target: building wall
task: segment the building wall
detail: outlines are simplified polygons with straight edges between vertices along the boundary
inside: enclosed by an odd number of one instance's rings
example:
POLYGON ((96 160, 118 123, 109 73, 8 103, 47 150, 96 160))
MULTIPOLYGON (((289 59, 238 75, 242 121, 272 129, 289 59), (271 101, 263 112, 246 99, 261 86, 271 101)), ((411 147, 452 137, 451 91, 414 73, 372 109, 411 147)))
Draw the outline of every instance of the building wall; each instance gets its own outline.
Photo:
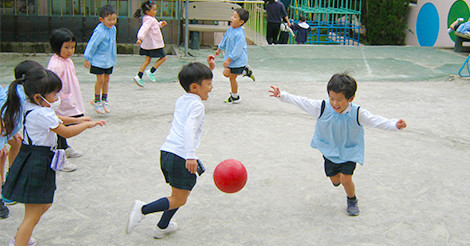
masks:
POLYGON ((418 0, 416 5, 410 5, 408 24, 409 30, 405 39, 406 45, 436 47, 454 47, 455 34, 447 32, 448 26, 458 18, 461 17, 468 21, 470 16, 469 6, 470 0, 418 0))

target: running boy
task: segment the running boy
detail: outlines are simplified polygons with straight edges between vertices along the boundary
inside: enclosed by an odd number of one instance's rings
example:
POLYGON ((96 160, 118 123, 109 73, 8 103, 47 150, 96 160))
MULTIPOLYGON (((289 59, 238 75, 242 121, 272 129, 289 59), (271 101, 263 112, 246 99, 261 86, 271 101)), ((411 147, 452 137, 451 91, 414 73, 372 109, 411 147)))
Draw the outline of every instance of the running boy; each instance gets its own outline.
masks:
POLYGON ((318 149, 323 154, 324 162, 325 172, 335 186, 343 185, 347 195, 347 211, 350 216, 357 216, 359 212, 355 190, 355 186, 352 180, 352 176, 357 163, 363 164, 364 154, 364 126, 373 127, 385 130, 393 131, 405 128, 406 124, 404 120, 389 120, 381 116, 372 114, 368 111, 353 103, 357 86, 356 82, 353 78, 346 74, 335 74, 331 78, 327 86, 329 100, 313 100, 303 97, 292 95, 284 91, 280 91, 277 87, 271 86, 272 90, 270 90, 271 96, 279 98, 281 101, 293 104, 317 118, 314 135, 311 142, 311 147, 318 149))
POLYGON ((240 75, 248 76, 255 81, 252 69, 248 64, 247 45, 244 31, 242 27, 249 18, 249 13, 246 9, 238 8, 234 10, 234 11, 230 19, 230 26, 219 45, 214 55, 217 56, 221 53, 221 50, 225 50, 224 61, 224 68, 223 75, 229 78, 231 86, 231 94, 227 100, 224 101, 227 103, 236 103, 240 102, 240 98, 238 94, 238 84, 236 78, 240 75))
POLYGON ((160 162, 162 171, 166 182, 169 183, 172 189, 171 196, 167 197, 163 197, 153 202, 147 204, 141 201, 135 200, 131 208, 126 229, 128 235, 134 229, 147 214, 158 212, 163 212, 160 220, 154 229, 154 238, 161 238, 170 233, 175 232, 178 228, 176 223, 170 221, 179 208, 185 204, 187 199, 196 183, 196 172, 203 174, 198 169, 203 170, 202 165, 198 160, 195 151, 199 145, 205 116, 203 100, 207 100, 212 89, 212 81, 213 75, 211 70, 205 65, 196 62, 184 66, 178 75, 180 83, 186 93, 177 99, 175 106, 174 117, 169 134, 160 150, 161 154, 160 162))
POLYGON ((108 104, 108 88, 110 76, 113 70, 113 67, 116 63, 117 56, 116 39, 116 29, 115 25, 117 21, 116 11, 112 5, 106 5, 100 9, 100 15, 99 19, 101 23, 96 26, 84 52, 84 58, 85 60, 84 65, 86 68, 90 68, 90 73, 95 74, 97 78, 95 86, 95 99, 91 101, 91 103, 97 113, 101 114, 110 112, 108 104))

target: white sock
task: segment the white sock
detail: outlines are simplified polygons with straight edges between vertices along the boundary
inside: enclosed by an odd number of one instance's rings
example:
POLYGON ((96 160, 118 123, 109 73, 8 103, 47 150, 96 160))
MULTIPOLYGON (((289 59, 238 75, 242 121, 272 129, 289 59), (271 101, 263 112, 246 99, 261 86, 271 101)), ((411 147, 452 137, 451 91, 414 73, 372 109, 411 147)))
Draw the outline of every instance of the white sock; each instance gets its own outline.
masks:
POLYGON ((238 98, 238 93, 231 93, 231 96, 234 98, 238 98))

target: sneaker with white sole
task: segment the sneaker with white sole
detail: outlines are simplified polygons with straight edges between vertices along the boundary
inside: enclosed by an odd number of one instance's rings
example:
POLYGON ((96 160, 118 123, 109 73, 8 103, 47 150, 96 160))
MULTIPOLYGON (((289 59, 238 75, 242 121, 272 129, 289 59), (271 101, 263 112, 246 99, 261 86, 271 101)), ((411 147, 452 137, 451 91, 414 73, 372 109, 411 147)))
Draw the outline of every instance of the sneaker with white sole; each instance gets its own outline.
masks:
POLYGON ((234 98, 231 94, 230 97, 223 102, 227 103, 236 104, 240 102, 241 100, 240 96, 239 96, 236 98, 234 98))
POLYGON ((142 78, 141 78, 137 75, 136 74, 133 78, 134 82, 140 87, 144 87, 144 84, 142 78))
POLYGON ((359 209, 357 205, 358 201, 357 199, 352 201, 348 200, 347 203, 347 211, 349 216, 355 216, 359 215, 359 209))
POLYGON ((65 158, 65 162, 63 168, 59 171, 68 172, 72 172, 76 170, 77 168, 77 166, 76 165, 71 163, 66 159, 65 158))
POLYGON ((255 79, 252 68, 248 65, 246 65, 244 71, 244 75, 242 76, 250 77, 254 82, 255 80, 255 79))
POLYGON ((170 222, 167 228, 163 229, 159 228, 156 224, 153 229, 154 233, 154 238, 159 239, 160 239, 164 237, 177 231, 178 230, 178 226, 176 222, 170 222))
POLYGON ((130 234, 137 225, 142 221, 145 216, 142 212, 141 210, 142 208, 145 204, 143 201, 135 200, 132 205, 130 210, 127 224, 126 231, 127 234, 130 234))
POLYGON ((77 158, 82 156, 82 153, 79 151, 77 151, 70 147, 69 147, 63 152, 65 152, 65 156, 68 158, 77 158))
MULTIPOLYGON (((31 237, 30 238, 28 242, 28 246, 35 246, 37 243, 36 239, 35 239, 31 237)), ((15 238, 12 238, 10 241, 8 246, 14 246, 15 244, 15 238)))
POLYGON ((155 74, 150 72, 150 70, 146 70, 145 72, 146 74, 152 82, 156 82, 155 74))
POLYGON ((92 100, 91 102, 90 102, 94 109, 98 114, 104 114, 104 109, 103 109, 101 101, 97 102, 96 102, 92 100))
POLYGON ((105 113, 109 113, 110 112, 109 105, 108 101, 104 100, 102 102, 102 106, 105 113))

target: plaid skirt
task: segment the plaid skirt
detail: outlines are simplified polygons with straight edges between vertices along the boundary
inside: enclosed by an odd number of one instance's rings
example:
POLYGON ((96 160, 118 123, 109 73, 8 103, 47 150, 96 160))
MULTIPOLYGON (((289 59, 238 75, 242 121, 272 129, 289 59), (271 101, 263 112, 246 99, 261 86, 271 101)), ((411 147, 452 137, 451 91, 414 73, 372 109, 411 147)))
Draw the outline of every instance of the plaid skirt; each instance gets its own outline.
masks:
POLYGON ((32 204, 48 204, 53 202, 54 193, 56 189, 56 181, 55 171, 50 168, 51 163, 54 153, 50 149, 50 147, 42 146, 33 146, 22 144, 20 151, 9 170, 8 175, 2 189, 2 194, 7 199, 21 203, 32 204))

